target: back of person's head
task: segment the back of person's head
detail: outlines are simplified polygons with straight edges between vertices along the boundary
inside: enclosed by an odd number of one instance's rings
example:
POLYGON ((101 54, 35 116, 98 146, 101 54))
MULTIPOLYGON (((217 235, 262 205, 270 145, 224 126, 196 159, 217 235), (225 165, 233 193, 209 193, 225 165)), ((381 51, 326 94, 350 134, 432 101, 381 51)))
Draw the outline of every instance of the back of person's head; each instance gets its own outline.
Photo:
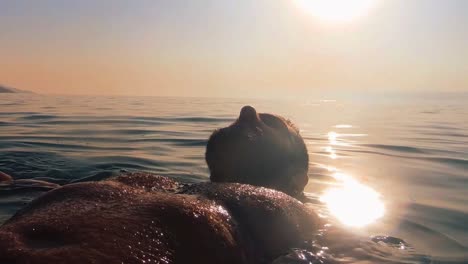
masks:
POLYGON ((296 127, 287 119, 276 115, 264 113, 258 114, 253 107, 246 106, 241 109, 239 118, 229 126, 215 131, 210 137, 207 145, 205 158, 210 171, 210 178, 212 182, 234 182, 266 187, 282 191, 292 196, 300 195, 308 181, 308 154, 305 144, 296 127))

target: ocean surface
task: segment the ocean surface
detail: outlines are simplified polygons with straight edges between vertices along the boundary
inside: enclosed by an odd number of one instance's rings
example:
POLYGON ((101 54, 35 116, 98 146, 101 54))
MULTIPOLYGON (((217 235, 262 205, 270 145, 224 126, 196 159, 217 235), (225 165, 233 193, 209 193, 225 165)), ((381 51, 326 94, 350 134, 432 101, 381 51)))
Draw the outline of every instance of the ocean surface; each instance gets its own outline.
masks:
MULTIPOLYGON (((314 242, 315 252, 296 249, 277 263, 321 263, 317 259, 332 263, 468 263, 468 100, 453 98, 406 99, 392 98, 356 98, 348 100, 270 100, 140 97, 110 97, 60 96, 25 94, 0 94, 0 170, 18 179, 39 179, 61 184, 84 181, 105 179, 126 171, 147 171, 189 182, 207 181, 209 175, 204 159, 204 149, 208 137, 217 128, 223 127, 235 120, 242 105, 253 105, 258 111, 280 114, 290 119, 299 127, 307 145, 310 158, 309 183, 306 188, 309 206, 318 212, 327 224, 318 233, 314 242)), ((30 201, 45 192, 46 188, 20 181, 14 185, 0 185, 0 222, 4 221, 30 201)))

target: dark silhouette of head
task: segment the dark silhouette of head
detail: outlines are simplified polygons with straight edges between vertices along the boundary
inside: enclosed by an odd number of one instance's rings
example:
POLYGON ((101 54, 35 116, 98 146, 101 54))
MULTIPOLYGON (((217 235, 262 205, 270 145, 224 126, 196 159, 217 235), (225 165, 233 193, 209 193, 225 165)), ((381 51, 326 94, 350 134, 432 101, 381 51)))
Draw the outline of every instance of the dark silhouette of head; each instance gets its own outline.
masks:
POLYGON ((289 120, 273 114, 261 113, 257 114, 256 110, 250 106, 246 106, 241 109, 239 118, 229 126, 215 131, 210 137, 207 145, 205 158, 210 171, 210 178, 212 182, 232 182, 243 183, 275 189, 286 193, 292 196, 300 195, 308 181, 308 153, 304 142, 297 129, 289 120))

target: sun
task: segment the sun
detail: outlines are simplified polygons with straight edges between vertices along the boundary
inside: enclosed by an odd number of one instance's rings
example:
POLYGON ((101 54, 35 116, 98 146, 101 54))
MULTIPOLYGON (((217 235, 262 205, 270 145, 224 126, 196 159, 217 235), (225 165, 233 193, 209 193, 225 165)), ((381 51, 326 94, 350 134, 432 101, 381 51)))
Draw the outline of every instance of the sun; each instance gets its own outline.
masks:
POLYGON ((295 0, 298 6, 302 9, 323 21, 334 22, 345 22, 350 21, 362 16, 366 15, 369 11, 375 4, 377 0, 295 0))

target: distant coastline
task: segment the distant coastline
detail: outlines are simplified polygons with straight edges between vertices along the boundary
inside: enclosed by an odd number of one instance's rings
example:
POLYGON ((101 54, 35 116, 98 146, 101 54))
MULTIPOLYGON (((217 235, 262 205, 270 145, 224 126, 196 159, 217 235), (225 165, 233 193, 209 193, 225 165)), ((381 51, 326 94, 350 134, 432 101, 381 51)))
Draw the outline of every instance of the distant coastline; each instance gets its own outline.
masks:
POLYGON ((10 87, 8 87, 0 85, 0 93, 32 93, 31 91, 27 91, 14 88, 10 87))

